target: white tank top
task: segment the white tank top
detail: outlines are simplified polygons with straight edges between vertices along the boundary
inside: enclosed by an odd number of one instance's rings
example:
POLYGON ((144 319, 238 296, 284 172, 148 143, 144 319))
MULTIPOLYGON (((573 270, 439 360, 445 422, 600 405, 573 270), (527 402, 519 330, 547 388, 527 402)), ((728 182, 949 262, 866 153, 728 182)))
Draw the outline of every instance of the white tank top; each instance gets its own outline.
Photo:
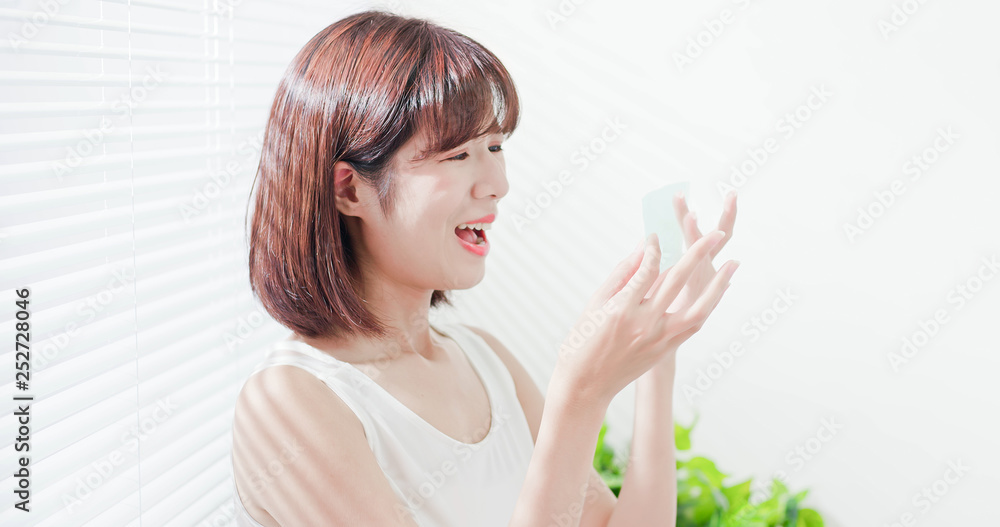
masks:
MULTIPOLYGON (((316 375, 351 408, 362 424, 374 456, 399 499, 396 510, 401 514, 410 514, 419 527, 507 527, 523 483, 534 446, 529 427, 517 397, 514 382, 505 365, 480 336, 459 323, 431 323, 431 328, 456 342, 463 351, 485 386, 492 412, 490 429, 483 440, 474 444, 457 441, 430 425, 360 370, 300 341, 286 340, 277 342, 250 375, 272 365, 293 365, 316 375)), ((248 512, 241 501, 231 473, 237 527, 262 527, 248 512)))

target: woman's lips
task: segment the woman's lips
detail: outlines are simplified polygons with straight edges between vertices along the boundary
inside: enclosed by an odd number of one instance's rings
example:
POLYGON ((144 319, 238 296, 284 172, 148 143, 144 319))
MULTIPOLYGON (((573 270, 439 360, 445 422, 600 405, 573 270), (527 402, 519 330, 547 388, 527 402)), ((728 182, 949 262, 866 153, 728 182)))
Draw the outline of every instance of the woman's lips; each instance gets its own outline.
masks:
POLYGON ((479 256, 486 256, 489 251, 490 245, 485 233, 485 231, 468 229, 458 229, 456 226, 455 233, 461 245, 467 250, 479 256), (478 235, 483 238, 483 243, 479 244, 469 241, 462 236, 467 238, 478 235), (464 232, 464 234, 459 234, 460 232, 464 232))

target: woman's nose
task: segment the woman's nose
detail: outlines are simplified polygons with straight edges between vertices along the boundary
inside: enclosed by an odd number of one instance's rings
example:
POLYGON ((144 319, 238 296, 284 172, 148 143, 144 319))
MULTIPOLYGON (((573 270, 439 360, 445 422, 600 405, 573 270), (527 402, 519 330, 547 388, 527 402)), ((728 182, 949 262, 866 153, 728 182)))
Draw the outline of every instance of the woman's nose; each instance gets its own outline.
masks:
POLYGON ((499 199, 505 196, 509 190, 509 184, 506 177, 505 162, 494 153, 489 153, 485 161, 481 164, 480 171, 481 177, 477 183, 476 196, 474 197, 480 198, 487 197, 492 195, 495 199, 499 199))

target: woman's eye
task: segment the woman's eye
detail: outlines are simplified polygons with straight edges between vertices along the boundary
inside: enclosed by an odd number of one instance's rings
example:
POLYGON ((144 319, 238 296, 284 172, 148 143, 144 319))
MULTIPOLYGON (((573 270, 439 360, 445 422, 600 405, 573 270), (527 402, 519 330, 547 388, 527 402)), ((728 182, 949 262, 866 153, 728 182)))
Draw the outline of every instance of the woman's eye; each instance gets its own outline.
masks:
MULTIPOLYGON (((449 160, 462 160, 467 159, 469 155, 466 151, 446 159, 449 160)), ((502 151, 502 145, 493 145, 488 148, 490 152, 497 152, 502 151)))

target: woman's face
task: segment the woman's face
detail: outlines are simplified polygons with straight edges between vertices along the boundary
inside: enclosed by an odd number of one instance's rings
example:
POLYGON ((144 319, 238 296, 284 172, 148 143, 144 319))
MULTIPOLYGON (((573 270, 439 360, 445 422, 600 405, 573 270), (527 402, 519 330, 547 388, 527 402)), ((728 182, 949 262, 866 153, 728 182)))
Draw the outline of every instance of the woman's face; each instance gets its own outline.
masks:
POLYGON ((395 156, 396 205, 387 218, 382 217, 374 190, 364 185, 358 189, 359 205, 353 225, 352 239, 361 240, 363 264, 371 272, 378 272, 380 280, 388 279, 419 290, 467 289, 479 283, 485 274, 485 261, 489 248, 489 231, 484 231, 485 244, 467 243, 455 230, 460 224, 474 222, 486 217, 483 223, 492 223, 497 212, 497 203, 509 190, 501 145, 504 137, 500 134, 488 134, 471 140, 456 148, 415 162, 411 161, 426 144, 422 134, 417 134, 402 146, 395 156))

